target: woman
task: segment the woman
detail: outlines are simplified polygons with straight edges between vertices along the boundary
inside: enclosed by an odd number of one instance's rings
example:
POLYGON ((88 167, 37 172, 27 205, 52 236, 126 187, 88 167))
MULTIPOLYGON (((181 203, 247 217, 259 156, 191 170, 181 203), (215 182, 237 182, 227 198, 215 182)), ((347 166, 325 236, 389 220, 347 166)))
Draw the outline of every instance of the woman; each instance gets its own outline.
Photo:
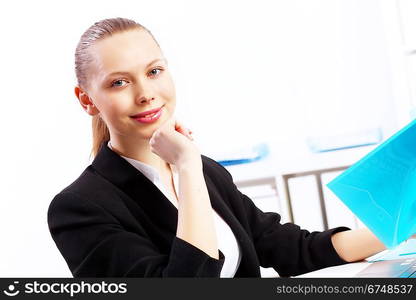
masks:
POLYGON ((176 100, 174 85, 161 49, 149 30, 132 20, 116 18, 103 20, 94 24, 82 36, 76 50, 75 59, 78 84, 75 88, 75 94, 84 110, 92 116, 94 160, 75 181, 56 195, 49 206, 48 221, 50 232, 58 248, 65 259, 74 277, 260 277, 259 266, 272 267, 282 276, 296 275, 321 268, 360 260, 386 248, 369 230, 351 230, 341 227, 321 232, 308 232, 291 223, 281 224, 279 214, 260 211, 251 200, 237 189, 229 172, 215 161, 201 154, 193 142, 190 132, 174 118, 176 100))

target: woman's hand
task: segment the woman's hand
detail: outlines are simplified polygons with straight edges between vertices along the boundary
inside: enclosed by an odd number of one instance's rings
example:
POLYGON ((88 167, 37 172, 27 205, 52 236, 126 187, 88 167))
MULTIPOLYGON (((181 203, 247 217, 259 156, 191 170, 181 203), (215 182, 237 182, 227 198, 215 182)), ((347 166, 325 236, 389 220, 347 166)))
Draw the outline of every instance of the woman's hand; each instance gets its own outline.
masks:
POLYGON ((202 163, 199 149, 196 146, 192 141, 193 140, 191 131, 184 127, 184 125, 178 121, 173 116, 166 121, 163 125, 154 132, 149 142, 151 151, 161 157, 163 160, 180 168, 189 163, 196 163, 194 162, 202 163))

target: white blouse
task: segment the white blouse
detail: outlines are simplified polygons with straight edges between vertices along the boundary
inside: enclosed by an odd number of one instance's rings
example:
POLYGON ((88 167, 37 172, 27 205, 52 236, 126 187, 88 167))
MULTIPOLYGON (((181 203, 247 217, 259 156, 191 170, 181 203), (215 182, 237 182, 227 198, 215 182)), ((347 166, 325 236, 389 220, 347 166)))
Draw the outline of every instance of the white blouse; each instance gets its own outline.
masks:
MULTIPOLYGON (((223 266, 219 277, 234 277, 241 260, 241 254, 240 247, 232 231, 226 222, 217 214, 213 209, 214 221, 217 235, 218 247, 223 253, 225 258, 223 266)), ((161 179, 157 170, 153 167, 137 160, 120 155, 143 174, 158 187, 161 192, 171 201, 173 205, 177 208, 177 201, 175 196, 169 193, 161 179)), ((174 186, 176 193, 179 194, 179 177, 175 165, 169 164, 173 174, 174 186)), ((112 149, 110 141, 108 143, 108 147, 112 149)))

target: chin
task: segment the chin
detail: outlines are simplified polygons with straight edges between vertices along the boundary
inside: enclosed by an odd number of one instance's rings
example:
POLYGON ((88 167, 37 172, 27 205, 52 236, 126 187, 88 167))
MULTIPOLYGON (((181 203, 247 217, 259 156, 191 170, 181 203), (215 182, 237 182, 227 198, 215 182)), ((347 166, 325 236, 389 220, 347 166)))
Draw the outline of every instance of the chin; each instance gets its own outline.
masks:
POLYGON ((155 125, 154 127, 150 128, 147 129, 149 130, 144 131, 141 133, 142 137, 143 138, 147 140, 150 140, 155 131, 159 128, 160 128, 160 125, 155 125))

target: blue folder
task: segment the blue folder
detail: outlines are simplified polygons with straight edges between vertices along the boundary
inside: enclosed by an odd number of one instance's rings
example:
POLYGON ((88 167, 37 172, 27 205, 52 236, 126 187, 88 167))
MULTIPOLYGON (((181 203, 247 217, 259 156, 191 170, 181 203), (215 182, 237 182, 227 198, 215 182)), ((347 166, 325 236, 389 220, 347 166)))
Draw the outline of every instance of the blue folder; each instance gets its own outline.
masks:
POLYGON ((416 119, 396 133, 333 180, 327 184, 328 188, 334 192, 336 196, 346 204, 349 208, 383 243, 388 248, 393 248, 416 233, 416 119))
MULTIPOLYGON (((249 154, 245 156, 236 157, 223 159, 219 159, 213 156, 217 162, 221 164, 223 166, 229 166, 233 165, 249 163, 257 161, 263 159, 268 156, 269 152, 269 148, 267 144, 268 143, 261 143, 251 148, 250 149, 249 154)), ((239 155, 237 152, 235 155, 239 155)))

